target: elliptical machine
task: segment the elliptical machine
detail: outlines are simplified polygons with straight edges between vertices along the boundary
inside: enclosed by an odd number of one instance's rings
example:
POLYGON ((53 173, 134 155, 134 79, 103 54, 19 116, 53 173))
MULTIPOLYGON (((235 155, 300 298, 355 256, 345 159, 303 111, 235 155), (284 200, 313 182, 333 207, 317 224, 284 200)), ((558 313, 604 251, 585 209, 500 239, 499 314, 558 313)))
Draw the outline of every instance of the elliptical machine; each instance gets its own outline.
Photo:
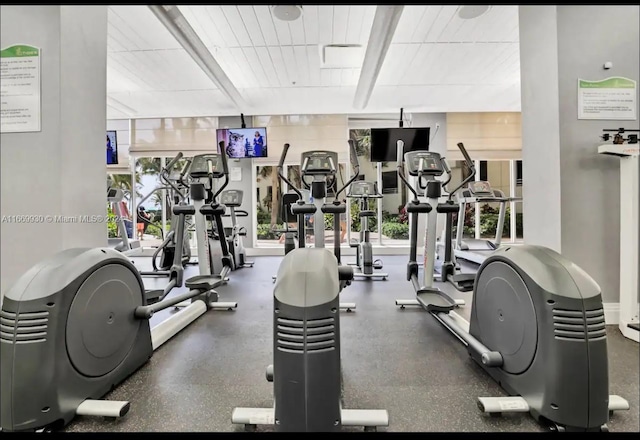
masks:
MULTIPOLYGON (((254 429, 257 424, 274 424, 278 432, 340 431, 341 426, 364 426, 372 431, 378 426, 388 426, 387 410, 348 410, 342 408, 341 400, 342 382, 341 378, 339 293, 353 278, 353 268, 339 264, 340 244, 338 240, 334 240, 334 254, 324 248, 324 213, 334 214, 334 225, 339 228, 339 214, 346 211, 346 206, 338 200, 338 196, 358 175, 336 193, 336 200, 330 204, 325 203, 328 179, 336 172, 338 153, 327 151, 302 152, 301 176, 313 176, 311 188, 314 204, 305 203, 300 190, 294 189, 301 199, 290 209, 298 216, 298 230, 303 230, 304 214, 314 214, 314 248, 297 248, 285 255, 279 269, 274 292, 273 334, 274 364, 267 368, 267 379, 274 382, 274 408, 234 408, 231 422, 245 425, 245 429, 254 429)), ((278 170, 282 168, 289 146, 285 143, 278 170)), ((295 188, 285 177, 281 176, 291 188, 295 188)), ((352 161, 358 161, 352 150, 352 161)), ((304 241, 302 233, 299 239, 304 241)))
MULTIPOLYGON (((31 431, 44 428, 53 429, 64 427, 77 415, 123 417, 130 408, 129 402, 98 400, 147 362, 157 348, 209 310, 222 308, 214 289, 223 284, 230 269, 226 264, 221 274, 196 276, 185 281, 189 291, 150 305, 146 300, 142 278, 133 264, 120 252, 107 248, 73 248, 58 253, 37 264, 19 278, 5 296, 0 313, 0 342, 1 390, 0 421, 3 431, 31 431), (154 313, 176 305, 186 300, 192 301, 189 305, 151 329, 149 322, 154 313)), ((227 175, 226 156, 210 154, 209 167, 227 175)), ((221 225, 224 206, 216 205, 199 209, 212 213, 221 225)), ((174 206, 174 211, 178 216, 195 215, 195 206, 174 206)), ((180 221, 176 234, 180 238, 184 222, 180 221)))
POLYGON ((377 273, 373 270, 380 270, 383 266, 381 260, 373 260, 373 249, 370 240, 370 231, 368 225, 368 218, 375 217, 376 212, 369 209, 369 199, 375 199, 384 197, 377 191, 377 184, 374 182, 362 181, 354 181, 349 187, 347 198, 354 198, 359 200, 360 208, 359 214, 361 227, 359 243, 349 245, 356 248, 356 263, 350 264, 359 270, 354 273, 354 278, 373 279, 376 277, 386 280, 389 274, 380 272, 377 273))
MULTIPOLYGON (((187 228, 183 228, 183 235, 180 239, 176 234, 178 217, 171 210, 170 228, 163 241, 154 252, 151 259, 153 271, 141 271, 142 276, 169 276, 171 267, 174 261, 174 255, 177 249, 181 249, 181 258, 183 268, 187 265, 191 257, 191 249, 189 243, 189 237, 187 228), (158 258, 160 259, 159 265, 158 258)), ((167 191, 166 206, 171 208, 180 204, 185 204, 188 196, 188 187, 183 180, 187 173, 191 163, 191 159, 187 159, 180 172, 172 175, 171 170, 178 162, 183 157, 183 153, 180 152, 162 169, 159 175, 160 184, 142 199, 138 203, 138 207, 155 193, 162 190, 167 191)))
POLYGON ((226 239, 230 254, 233 258, 232 267, 233 270, 245 267, 253 267, 255 261, 250 261, 246 259, 246 251, 244 247, 242 237, 246 235, 246 229, 238 224, 237 217, 248 217, 248 212, 244 210, 235 209, 241 207, 243 198, 243 191, 239 190, 224 190, 220 195, 220 203, 229 208, 232 227, 224 229, 224 235, 226 239))
MULTIPOLYGON (((529 412, 535 419, 556 431, 606 431, 610 411, 629 408, 629 403, 620 396, 608 396, 608 368, 606 334, 601 292, 595 281, 573 263, 551 249, 532 245, 506 246, 497 250, 482 263, 476 275, 469 331, 465 331, 458 320, 451 313, 458 303, 433 285, 433 259, 429 257, 424 267, 424 286, 419 285, 416 259, 417 237, 417 222, 419 213, 428 213, 427 232, 427 256, 435 256, 437 212, 454 212, 458 205, 450 203, 437 204, 443 184, 435 178, 449 168, 438 153, 426 151, 410 151, 402 156, 403 142, 398 140, 398 175, 414 196, 406 209, 411 215, 411 254, 406 276, 416 287, 416 301, 395 301, 401 309, 408 305, 420 305, 465 344, 472 359, 503 387, 510 397, 479 397, 478 406, 486 413, 529 412), (405 163, 409 174, 420 179, 427 178, 425 195, 436 204, 419 202, 416 189, 404 177, 405 163)), ((463 145, 458 145, 466 161, 471 161, 463 145)))

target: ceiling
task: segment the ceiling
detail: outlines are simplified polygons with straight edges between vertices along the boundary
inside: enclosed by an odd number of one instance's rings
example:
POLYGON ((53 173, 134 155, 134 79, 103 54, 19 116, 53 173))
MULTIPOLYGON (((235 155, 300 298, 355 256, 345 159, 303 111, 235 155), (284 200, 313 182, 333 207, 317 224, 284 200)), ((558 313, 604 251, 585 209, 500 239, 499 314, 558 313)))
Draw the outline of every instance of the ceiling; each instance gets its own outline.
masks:
POLYGON ((494 6, 482 16, 469 20, 459 19, 456 5, 405 5, 367 106, 357 110, 353 105, 365 50, 376 12, 376 5, 304 5, 302 17, 295 22, 284 22, 273 18, 268 5, 210 5, 178 6, 179 10, 242 96, 246 107, 239 109, 213 82, 147 6, 118 5, 109 7, 107 81, 109 119, 128 118, 206 116, 254 114, 395 113, 402 107, 408 112, 520 111, 520 73, 518 31, 518 6, 494 6), (336 59, 339 64, 323 65, 321 46, 330 45, 361 45, 361 49, 336 59))

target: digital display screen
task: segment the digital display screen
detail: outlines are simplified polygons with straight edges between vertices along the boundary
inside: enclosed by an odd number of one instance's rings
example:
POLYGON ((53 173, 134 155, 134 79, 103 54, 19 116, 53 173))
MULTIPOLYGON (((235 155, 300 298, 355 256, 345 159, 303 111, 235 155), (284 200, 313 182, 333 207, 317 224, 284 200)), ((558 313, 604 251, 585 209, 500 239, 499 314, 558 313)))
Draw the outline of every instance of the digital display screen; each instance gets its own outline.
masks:
POLYGON ((118 164, 118 156, 117 139, 117 135, 116 131, 106 131, 106 163, 109 165, 113 165, 118 164))
POLYGON ((245 128, 223 129, 217 129, 217 139, 218 145, 222 140, 224 143, 227 157, 236 159, 241 158, 267 157, 267 139, 266 128, 261 128, 245 128))
POLYGON ((430 127, 424 127, 422 128, 403 128, 371 129, 371 135, 370 162, 392 162, 397 161, 397 141, 401 139, 404 143, 404 149, 403 154, 410 151, 429 150, 430 127))

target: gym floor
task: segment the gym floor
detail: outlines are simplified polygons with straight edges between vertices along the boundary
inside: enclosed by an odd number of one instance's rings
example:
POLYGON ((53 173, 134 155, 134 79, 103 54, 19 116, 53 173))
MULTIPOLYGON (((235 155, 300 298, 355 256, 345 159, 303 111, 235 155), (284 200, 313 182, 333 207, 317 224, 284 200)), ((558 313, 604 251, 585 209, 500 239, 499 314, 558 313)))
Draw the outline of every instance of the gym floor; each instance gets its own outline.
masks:
MULTIPOLYGON (((498 417, 483 414, 476 405, 477 396, 505 396, 504 392, 468 355, 464 346, 437 321, 419 308, 397 309, 395 299, 413 299, 413 288, 405 278, 407 256, 383 256, 384 272, 390 273, 387 281, 355 281, 340 294, 342 302, 356 302, 357 307, 354 313, 341 312, 341 341, 345 407, 356 409, 387 409, 390 421, 389 427, 378 430, 392 432, 508 432, 545 431, 529 414, 508 414, 498 417)), ((78 417, 64 430, 72 432, 143 432, 148 431, 185 432, 226 432, 243 431, 244 427, 230 423, 233 407, 272 407, 272 384, 265 380, 265 369, 272 361, 272 276, 276 274, 281 257, 254 257, 255 267, 231 272, 229 284, 219 289, 220 301, 238 301, 236 311, 210 311, 161 347, 147 364, 105 397, 111 400, 129 400, 132 408, 125 418, 114 421, 98 418, 78 417)), ((638 344, 623 338, 616 326, 608 326, 610 393, 620 395, 629 401, 631 409, 613 414, 608 425, 612 432, 639 432, 639 353, 638 344)), ((470 302, 472 297, 446 284, 440 288, 470 302)), ((162 286, 167 280, 145 278, 146 287, 162 286)), ((150 269, 150 258, 135 258, 140 269, 150 269)), ((197 275, 197 266, 188 266, 185 276, 197 275)), ((152 318, 153 326, 169 312, 165 311, 152 318)), ((458 311, 467 320, 470 306, 458 311)), ((258 431, 271 431, 273 427, 259 426, 258 431)), ((344 428, 360 432, 363 428, 344 428)))

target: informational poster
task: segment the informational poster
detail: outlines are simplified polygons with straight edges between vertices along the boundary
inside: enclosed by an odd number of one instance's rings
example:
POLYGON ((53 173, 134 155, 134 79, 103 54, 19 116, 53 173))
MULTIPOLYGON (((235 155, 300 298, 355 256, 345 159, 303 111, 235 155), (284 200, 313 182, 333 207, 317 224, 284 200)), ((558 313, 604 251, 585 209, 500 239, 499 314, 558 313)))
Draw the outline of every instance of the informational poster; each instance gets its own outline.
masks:
POLYGON ((23 44, 6 47, 0 51, 0 133, 37 132, 41 130, 41 82, 40 67, 41 49, 32 46, 23 44))
POLYGON ((241 181, 242 179, 242 168, 238 167, 232 167, 230 170, 230 180, 233 181, 241 181))
POLYGON ((631 79, 620 77, 611 77, 598 81, 593 81, 578 79, 578 119, 607 120, 637 120, 637 82, 631 79))

